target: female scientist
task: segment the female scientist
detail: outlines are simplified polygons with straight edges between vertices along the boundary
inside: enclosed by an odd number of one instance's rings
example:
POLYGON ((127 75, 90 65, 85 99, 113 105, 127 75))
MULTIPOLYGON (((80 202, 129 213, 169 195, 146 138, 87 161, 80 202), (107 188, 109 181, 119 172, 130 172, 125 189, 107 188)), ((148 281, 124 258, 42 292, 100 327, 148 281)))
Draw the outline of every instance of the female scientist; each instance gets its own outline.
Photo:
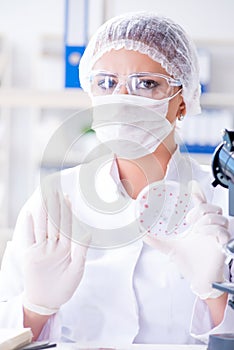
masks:
POLYGON ((58 176, 50 177, 43 188, 38 188, 22 209, 18 218, 12 241, 7 246, 2 265, 0 291, 1 298, 0 313, 0 327, 13 327, 26 326, 32 328, 34 339, 46 339, 84 344, 90 346, 115 346, 136 343, 166 343, 191 344, 200 341, 206 342, 211 332, 233 331, 234 313, 226 307, 228 295, 212 288, 212 282, 223 281, 225 277, 223 246, 229 240, 228 222, 217 203, 221 203, 210 184, 212 179, 196 162, 180 152, 176 136, 176 125, 183 117, 200 113, 200 97, 199 74, 196 52, 192 42, 181 27, 169 19, 145 12, 136 12, 115 17, 101 26, 91 40, 80 62, 80 78, 83 89, 91 96, 94 108, 93 127, 101 144, 106 143, 110 153, 87 163, 61 172, 58 176), (184 232, 178 222, 174 222, 170 235, 161 238, 160 232, 169 233, 166 221, 178 214, 177 207, 180 213, 185 212, 187 217, 180 220, 185 227, 184 232), (163 194, 170 199, 169 206, 164 213, 158 212, 158 219, 151 225, 150 219, 158 210, 158 203, 163 194), (183 201, 181 196, 189 197, 187 186, 191 179, 197 182, 202 189, 193 190, 193 204, 183 201), (103 207, 99 210, 92 188, 102 199, 103 207), (136 223, 133 218, 136 212, 140 213, 136 223))

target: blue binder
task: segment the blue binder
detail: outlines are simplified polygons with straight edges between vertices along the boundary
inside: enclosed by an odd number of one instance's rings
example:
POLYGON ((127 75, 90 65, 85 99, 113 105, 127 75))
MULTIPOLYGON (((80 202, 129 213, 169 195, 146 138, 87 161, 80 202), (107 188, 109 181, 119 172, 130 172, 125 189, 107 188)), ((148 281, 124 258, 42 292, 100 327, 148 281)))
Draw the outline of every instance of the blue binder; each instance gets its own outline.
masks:
POLYGON ((86 47, 88 39, 88 10, 89 0, 66 0, 65 23, 65 39, 64 37, 65 45, 65 88, 80 88, 79 75, 78 76, 79 62, 81 57, 86 47))

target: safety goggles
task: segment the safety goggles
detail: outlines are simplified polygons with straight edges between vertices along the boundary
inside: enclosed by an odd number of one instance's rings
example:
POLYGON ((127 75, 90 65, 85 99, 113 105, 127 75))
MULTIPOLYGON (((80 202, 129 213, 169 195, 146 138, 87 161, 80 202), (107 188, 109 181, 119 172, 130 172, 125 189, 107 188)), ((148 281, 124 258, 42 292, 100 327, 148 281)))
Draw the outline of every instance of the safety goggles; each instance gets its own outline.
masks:
POLYGON ((129 74, 128 76, 124 76, 112 73, 107 71, 97 70, 92 70, 89 78, 91 95, 95 96, 104 95, 109 95, 119 93, 122 86, 126 87, 128 94, 140 96, 150 98, 157 100, 161 100, 174 97, 174 95, 178 93, 177 87, 183 87, 180 81, 172 78, 172 77, 161 74, 148 72, 141 72, 129 74))

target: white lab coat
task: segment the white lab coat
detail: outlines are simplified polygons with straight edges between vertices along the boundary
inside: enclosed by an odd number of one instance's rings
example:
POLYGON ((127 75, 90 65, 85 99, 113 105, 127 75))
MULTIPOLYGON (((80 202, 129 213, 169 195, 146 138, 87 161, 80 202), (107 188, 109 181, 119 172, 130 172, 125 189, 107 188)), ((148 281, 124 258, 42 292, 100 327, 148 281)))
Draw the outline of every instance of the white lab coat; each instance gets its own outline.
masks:
MULTIPOLYGON (((63 341, 74 341, 91 346, 98 346, 124 345, 134 343, 167 343, 192 344, 200 340, 207 341, 210 332, 228 331, 233 332, 234 318, 234 311, 227 307, 225 317, 221 325, 213 329, 208 310, 204 302, 196 299, 190 289, 187 281, 182 277, 174 264, 170 262, 169 258, 143 243, 141 239, 133 239, 130 235, 129 244, 122 244, 112 249, 89 249, 83 278, 72 298, 60 308, 59 312, 51 317, 42 331, 40 339, 47 338, 63 341)), ((134 205, 125 192, 119 180, 116 163, 113 159, 107 162, 100 160, 84 167, 85 178, 87 183, 94 181, 96 189, 105 202, 110 202, 118 196, 127 200, 126 210, 113 217, 95 210, 88 204, 80 184, 82 166, 62 171, 60 181, 63 192, 69 195, 73 208, 78 211, 80 220, 91 225, 117 226, 131 218, 134 205)), ((18 220, 12 242, 8 244, 3 260, 0 284, 0 327, 21 327, 23 320, 22 309, 23 277, 22 260, 24 245, 23 233, 24 215, 27 210, 33 211, 40 199, 39 191, 36 191, 23 208, 18 220)), ((177 181, 186 181, 192 178, 198 180, 209 201, 214 201, 227 208, 225 190, 220 191, 225 194, 223 202, 215 193, 211 184, 212 176, 201 169, 199 165, 188 157, 183 155, 177 150, 169 163, 166 179, 177 181)), ((93 189, 93 183, 88 187, 93 189)))

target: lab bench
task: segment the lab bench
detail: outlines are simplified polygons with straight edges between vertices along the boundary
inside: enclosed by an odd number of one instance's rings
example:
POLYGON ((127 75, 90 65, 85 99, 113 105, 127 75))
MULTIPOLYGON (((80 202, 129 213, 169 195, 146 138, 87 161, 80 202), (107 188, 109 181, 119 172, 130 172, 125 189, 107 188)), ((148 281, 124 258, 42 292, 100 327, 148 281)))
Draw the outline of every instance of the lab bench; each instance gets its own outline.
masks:
POLYGON ((96 347, 81 347, 79 344, 75 343, 59 343, 55 349, 60 350, 207 350, 207 345, 191 345, 165 344, 135 344, 125 347, 114 347, 110 348, 96 347))

